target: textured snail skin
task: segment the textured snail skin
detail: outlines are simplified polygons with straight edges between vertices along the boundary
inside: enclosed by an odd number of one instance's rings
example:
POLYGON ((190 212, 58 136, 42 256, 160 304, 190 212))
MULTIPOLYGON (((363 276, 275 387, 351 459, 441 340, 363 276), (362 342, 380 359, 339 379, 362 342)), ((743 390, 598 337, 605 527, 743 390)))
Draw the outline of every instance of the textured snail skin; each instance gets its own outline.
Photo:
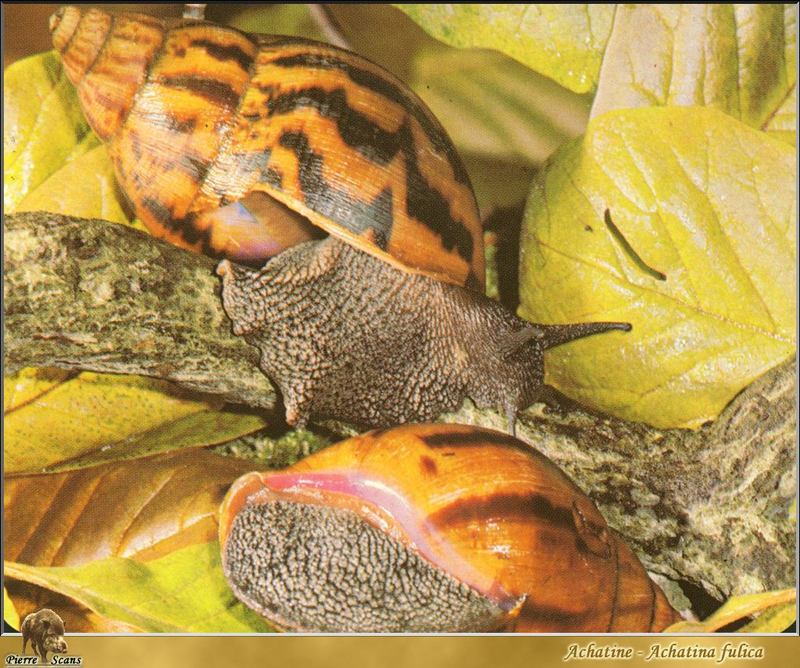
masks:
POLYGON ((276 501, 244 507, 234 520, 225 548, 226 575, 235 593, 249 606, 284 630, 327 632, 386 633, 492 631, 502 624, 508 614, 490 600, 439 569, 433 567, 403 544, 364 522, 353 512, 324 506, 276 501), (266 525, 269 529, 269 541, 262 541, 266 525))
POLYGON ((358 631, 657 632, 679 618, 618 534, 611 530, 595 506, 552 462, 522 442, 501 433, 463 425, 407 425, 369 433, 336 444, 283 471, 246 474, 234 483, 221 506, 220 523, 223 569, 236 596, 280 627, 308 631, 358 631))
POLYGON ((480 406, 499 408, 507 413, 511 430, 517 410, 531 404, 543 382, 543 358, 545 349, 572 339, 612 329, 628 329, 620 323, 591 323, 550 327, 528 324, 485 296, 421 275, 410 275, 333 237, 320 242, 309 242, 287 250, 258 271, 228 262, 221 263, 223 305, 234 326, 234 332, 261 350, 260 367, 282 392, 288 424, 302 426, 311 418, 335 418, 368 427, 378 427, 433 419, 444 412, 457 409, 467 395, 480 406))

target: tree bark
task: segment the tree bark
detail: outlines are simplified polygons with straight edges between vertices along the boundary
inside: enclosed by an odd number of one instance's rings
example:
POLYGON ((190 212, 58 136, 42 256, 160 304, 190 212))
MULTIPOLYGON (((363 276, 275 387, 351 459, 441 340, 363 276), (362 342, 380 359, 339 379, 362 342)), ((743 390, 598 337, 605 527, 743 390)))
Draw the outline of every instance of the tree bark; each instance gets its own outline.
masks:
POLYGON ((4 250, 5 266, 4 299, 6 322, 4 353, 6 374, 28 365, 148 376, 173 381, 190 389, 221 396, 231 402, 269 410, 275 407, 274 388, 257 367, 258 352, 233 334, 221 304, 219 281, 214 274, 215 261, 197 254, 189 253, 127 226, 37 212, 6 215, 4 219, 4 250))
MULTIPOLYGON (((624 535, 648 569, 673 579, 691 581, 716 598, 793 586, 795 581, 795 521, 789 516, 796 485, 795 438, 795 360, 788 360, 743 391, 715 422, 698 430, 661 430, 592 413, 575 405, 562 412, 537 403, 520 416, 517 435, 553 459, 594 499, 611 525, 624 535)), ((276 392, 256 366, 257 352, 232 334, 219 297, 219 285, 212 260, 181 250, 125 226, 42 213, 21 213, 5 217, 5 361, 7 373, 24 366, 43 366, 151 376, 224 397, 227 401, 268 410, 276 409, 276 392)), ((505 430, 505 417, 491 410, 478 410, 467 403, 461 410, 442 419, 505 430)))

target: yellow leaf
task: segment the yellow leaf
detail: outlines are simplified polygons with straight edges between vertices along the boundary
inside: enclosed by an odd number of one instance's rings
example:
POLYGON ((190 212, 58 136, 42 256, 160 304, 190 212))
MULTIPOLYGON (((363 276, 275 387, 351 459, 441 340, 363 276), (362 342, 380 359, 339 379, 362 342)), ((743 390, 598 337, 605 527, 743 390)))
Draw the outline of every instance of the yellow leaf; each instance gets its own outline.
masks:
POLYGON ((235 599, 226 582, 221 566, 219 544, 214 542, 189 546, 144 564, 130 559, 111 558, 75 567, 38 567, 9 562, 4 562, 4 574, 7 581, 28 583, 60 594, 94 611, 101 618, 132 626, 147 632, 268 632, 272 630, 266 622, 235 599))
POLYGON ((3 591, 3 602, 4 606, 3 617, 4 621, 15 629, 20 630, 20 619, 16 609, 10 597, 6 588, 4 586, 3 591))
POLYGON ((790 4, 764 3, 743 4, 719 3, 647 4, 618 4, 592 109, 593 118, 610 110, 647 106, 711 106, 727 113, 753 127, 792 134, 796 134, 796 90, 796 8, 790 4))
POLYGON ((718 111, 706 108, 653 107, 606 113, 592 121, 584 137, 560 150, 533 184, 521 233, 520 315, 535 322, 558 323, 611 320, 631 322, 634 330, 592 337, 550 350, 546 359, 547 381, 578 402, 628 420, 648 422, 658 427, 697 427, 714 418, 743 387, 792 355, 796 347, 796 153, 792 148, 718 111))
POLYGON ((215 413, 223 407, 220 400, 178 389, 168 382, 130 376, 101 375, 88 372, 54 386, 33 400, 23 404, 18 403, 5 414, 4 441, 5 472, 40 471, 56 467, 65 468, 184 447, 219 443, 264 427, 266 422, 253 415, 230 413, 215 413))
MULTIPOLYGON (((44 211, 87 218, 94 218, 121 223, 128 223, 128 218, 119 198, 112 164, 105 146, 99 144, 83 155, 67 163, 48 178, 37 188, 28 194, 16 207, 16 211, 44 211)), ((141 229, 145 229, 142 225, 137 225, 141 229)))
POLYGON ((754 615, 760 615, 756 620, 741 628, 740 632, 782 632, 795 620, 796 590, 788 589, 756 594, 734 596, 704 621, 700 622, 679 622, 664 630, 668 633, 713 633, 731 624, 754 615))
POLYGON ((33 401, 37 398, 73 376, 74 372, 58 369, 38 369, 31 368, 21 370, 17 375, 4 377, 4 413, 7 413, 25 404, 33 401))
POLYGON ((22 199, 64 165, 97 143, 81 113, 74 89, 62 70, 60 61, 55 52, 47 52, 13 63, 4 71, 4 93, 3 98, 4 124, 4 211, 11 212, 22 199))

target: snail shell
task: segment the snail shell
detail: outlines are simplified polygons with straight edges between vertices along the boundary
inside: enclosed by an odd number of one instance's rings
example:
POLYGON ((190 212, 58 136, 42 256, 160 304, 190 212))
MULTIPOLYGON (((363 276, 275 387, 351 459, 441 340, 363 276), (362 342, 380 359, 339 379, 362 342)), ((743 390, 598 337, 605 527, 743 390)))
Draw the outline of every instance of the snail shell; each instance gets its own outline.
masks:
POLYGON ((141 14, 109 14, 96 9, 64 7, 51 17, 51 35, 92 129, 107 142, 119 182, 137 214, 153 234, 184 247, 254 264, 315 233, 313 225, 405 270, 480 289, 483 285, 484 265, 480 218, 466 171, 444 129, 418 97, 393 75, 354 53, 304 39, 247 34, 204 21, 184 20, 172 25, 141 14))
POLYGON ((246 474, 233 485, 221 507, 220 534, 224 571, 234 592, 244 602, 282 628, 328 632, 428 632, 512 630, 520 632, 657 632, 679 618, 628 547, 608 525, 590 500, 547 458, 513 437, 470 426, 433 424, 405 426, 351 438, 305 459, 283 472, 246 474))

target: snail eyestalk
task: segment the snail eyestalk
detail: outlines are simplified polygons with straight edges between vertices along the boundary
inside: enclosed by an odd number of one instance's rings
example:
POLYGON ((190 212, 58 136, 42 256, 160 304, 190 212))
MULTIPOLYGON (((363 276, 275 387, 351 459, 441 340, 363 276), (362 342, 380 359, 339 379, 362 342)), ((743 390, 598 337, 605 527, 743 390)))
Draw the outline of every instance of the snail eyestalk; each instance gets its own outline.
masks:
POLYGON ((582 338, 615 330, 626 332, 633 330, 631 324, 624 322, 591 322, 560 325, 543 325, 539 324, 532 326, 542 330, 542 339, 545 349, 549 349, 582 338))

